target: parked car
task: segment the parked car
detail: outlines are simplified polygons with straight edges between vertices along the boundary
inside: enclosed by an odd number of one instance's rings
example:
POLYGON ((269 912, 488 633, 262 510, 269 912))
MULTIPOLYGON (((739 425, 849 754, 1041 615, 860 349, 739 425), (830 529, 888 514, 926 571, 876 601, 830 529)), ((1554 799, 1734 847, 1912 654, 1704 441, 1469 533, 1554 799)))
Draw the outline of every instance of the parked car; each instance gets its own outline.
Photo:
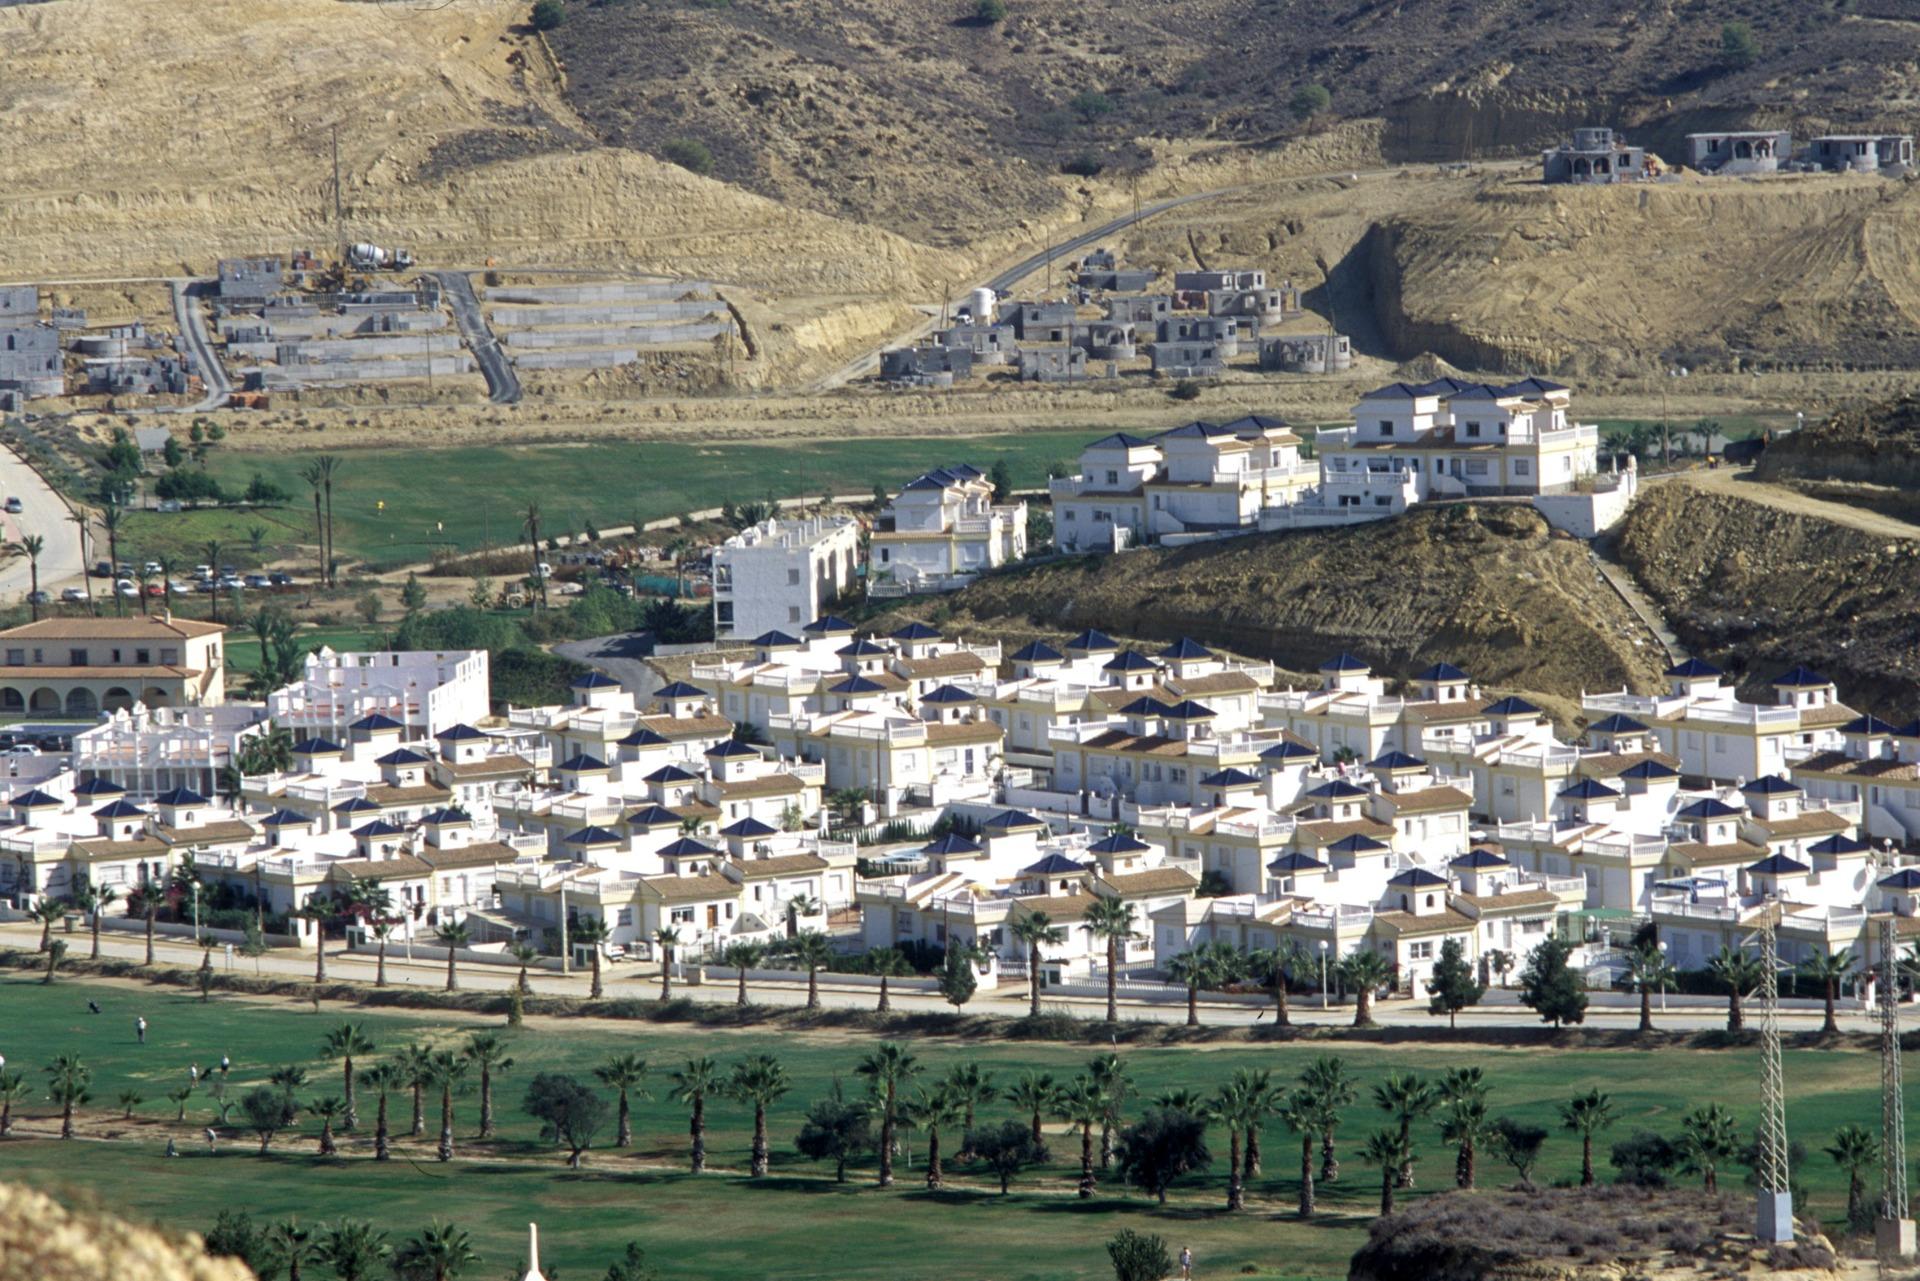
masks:
POLYGON ((550 577, 553 572, 553 568, 551 564, 547 562, 538 562, 532 576, 537 579, 544 579, 550 577))
POLYGON ((194 567, 193 574, 195 578, 203 580, 211 579, 213 576, 213 568, 209 565, 201 564, 194 567))
POLYGON ((72 750, 72 741, 70 736, 56 733, 50 733, 39 736, 35 741, 35 745, 43 752, 63 752, 72 750))
POLYGON ((164 572, 164 567, 157 562, 149 561, 143 565, 143 573, 147 576, 152 577, 161 576, 164 572))
POLYGON ((242 589, 246 584, 240 577, 230 574, 225 574, 215 583, 218 591, 233 591, 242 589))
POLYGON ((114 567, 110 561, 101 561, 95 563, 90 571, 90 575, 96 577, 110 578, 114 576, 114 567))
POLYGON ((149 583, 144 587, 145 595, 150 598, 162 598, 166 593, 166 587, 164 583, 149 583))
POLYGON ((295 581, 292 575, 284 572, 275 572, 269 575, 269 583, 275 587, 288 587, 293 586, 295 581))
POLYGON ((8 496, 5 501, 5 512, 17 514, 23 512, 23 507, 22 500, 16 496, 8 496))
POLYGON ((67 587, 61 593, 61 599, 66 602, 73 603, 85 603, 89 598, 87 591, 80 587, 67 587))
POLYGON ((156 509, 162 513, 177 513, 184 510, 184 505, 181 500, 175 499, 161 500, 156 509))
POLYGON ((130 578, 121 578, 115 582, 115 591, 118 596, 131 599, 139 597, 139 588, 130 578))
POLYGON ((29 744, 17 744, 8 748, 1 754, 12 757, 36 757, 41 754, 39 749, 29 744))
POLYGON ((178 580, 173 580, 169 585, 172 592, 177 595, 188 595, 194 590, 193 586, 185 582, 178 580))
POLYGON ((260 590, 267 590, 271 585, 270 581, 266 575, 254 573, 246 575, 243 580, 244 586, 249 589, 260 590))
POLYGON ((27 599, 30 604, 37 605, 43 605, 50 604, 52 599, 51 594, 44 590, 36 590, 28 593, 27 599))

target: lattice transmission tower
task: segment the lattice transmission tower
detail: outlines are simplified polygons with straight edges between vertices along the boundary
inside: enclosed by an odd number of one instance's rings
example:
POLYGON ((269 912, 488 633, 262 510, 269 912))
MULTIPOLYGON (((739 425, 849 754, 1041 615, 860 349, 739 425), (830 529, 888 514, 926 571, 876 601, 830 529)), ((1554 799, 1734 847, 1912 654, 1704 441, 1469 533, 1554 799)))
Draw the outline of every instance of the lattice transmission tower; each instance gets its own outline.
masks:
POLYGON ((1778 961, 1774 929, 1771 925, 1761 928, 1758 938, 1761 953, 1762 1051, 1761 1108, 1756 1169, 1758 1186, 1756 1210, 1756 1236, 1763 1241, 1778 1243, 1792 1242, 1794 1234, 1778 1004, 1778 961))

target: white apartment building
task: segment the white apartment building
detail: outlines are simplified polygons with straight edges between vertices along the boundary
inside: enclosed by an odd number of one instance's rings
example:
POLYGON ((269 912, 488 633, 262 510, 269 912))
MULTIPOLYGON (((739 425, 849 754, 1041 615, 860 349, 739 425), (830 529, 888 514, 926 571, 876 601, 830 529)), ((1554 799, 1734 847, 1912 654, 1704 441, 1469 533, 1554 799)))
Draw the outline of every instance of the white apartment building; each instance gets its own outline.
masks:
POLYGON ((1021 559, 1027 554, 1027 507, 1024 501, 996 505, 992 483, 980 470, 964 464, 935 469, 909 482, 882 512, 869 541, 868 591, 874 595, 899 595, 957 589, 984 572, 1021 559))
POLYGON ((1427 498, 1509 494, 1535 495, 1562 492, 1597 472, 1598 428, 1569 420, 1570 388, 1538 377, 1498 386, 1442 378, 1425 384, 1394 383, 1369 391, 1354 408, 1354 427, 1320 430, 1314 443, 1321 470, 1319 503, 1330 508, 1367 508, 1394 515, 1427 498))
POLYGON ((143 704, 110 713, 98 724, 74 735, 72 768, 81 780, 101 779, 134 793, 154 794, 181 786, 212 795, 218 787, 223 770, 235 763, 246 741, 267 731, 266 710, 254 703, 228 703, 209 707, 148 708, 143 704))
POLYGON ((1136 544, 1257 527, 1262 511, 1298 502, 1319 477, 1318 465, 1299 459, 1300 439, 1280 420, 1251 415, 1225 424, 1195 421, 1146 439, 1120 432, 1093 442, 1082 451, 1078 476, 1051 480, 1056 545, 1065 551, 1119 551, 1136 544))
POLYGON ((741 531, 713 550, 712 569, 715 636, 721 640, 745 639, 780 628, 795 629, 827 612, 830 605, 853 589, 857 574, 862 526, 851 516, 812 516, 800 519, 770 519, 741 531))
POLYGON ((456 725, 478 723, 490 714, 490 692, 487 651, 392 651, 339 653, 324 647, 306 658, 302 679, 274 692, 268 699, 268 718, 292 731, 296 739, 315 737, 341 741, 348 727, 372 714, 398 721, 407 740, 431 738, 456 725))

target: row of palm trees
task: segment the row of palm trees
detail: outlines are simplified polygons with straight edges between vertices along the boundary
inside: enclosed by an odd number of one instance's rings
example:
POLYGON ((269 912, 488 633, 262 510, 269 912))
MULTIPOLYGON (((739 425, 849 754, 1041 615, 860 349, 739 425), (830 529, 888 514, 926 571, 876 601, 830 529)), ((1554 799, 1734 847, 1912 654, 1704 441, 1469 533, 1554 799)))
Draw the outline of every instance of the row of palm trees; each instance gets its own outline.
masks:
POLYGON ((300 1281, 307 1265, 329 1266, 341 1281, 364 1281, 386 1268, 400 1281, 454 1281, 480 1260, 467 1233, 455 1226, 436 1221, 396 1247, 386 1232, 363 1220, 343 1220, 309 1229, 293 1217, 276 1221, 255 1233, 248 1224, 236 1231, 225 1216, 208 1235, 209 1251, 224 1249, 243 1250, 245 1262, 270 1274, 284 1272, 288 1281, 300 1281))

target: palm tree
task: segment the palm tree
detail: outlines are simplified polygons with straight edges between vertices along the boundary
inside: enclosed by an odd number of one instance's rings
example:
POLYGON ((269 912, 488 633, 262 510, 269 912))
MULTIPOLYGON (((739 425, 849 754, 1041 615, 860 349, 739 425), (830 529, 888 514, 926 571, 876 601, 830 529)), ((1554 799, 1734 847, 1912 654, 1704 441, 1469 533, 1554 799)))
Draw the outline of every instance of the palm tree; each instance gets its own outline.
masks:
POLYGON ((0 1138, 10 1137, 12 1127, 12 1109, 15 1102, 25 1099, 29 1090, 24 1073, 19 1070, 5 1071, 0 1069, 0 1138))
POLYGON ((660 999, 663 1003, 670 998, 671 988, 671 970, 674 954, 681 941, 678 929, 670 925, 657 928, 654 933, 653 940, 661 955, 661 988, 660 999))
POLYGON ((1229 1141, 1227 1207, 1230 1212, 1244 1210, 1245 1203, 1242 1158, 1244 1136, 1264 1110, 1265 1102, 1259 1097, 1263 1088, 1257 1081, 1254 1073, 1246 1069, 1237 1069, 1206 1108, 1206 1114, 1227 1128, 1229 1141))
POLYGON ((1079 1194, 1082 1199, 1091 1198, 1096 1186, 1094 1167, 1094 1129, 1105 1122, 1108 1113, 1106 1099, 1092 1076, 1082 1075, 1055 1092, 1053 1107, 1055 1115, 1079 1131, 1081 1140, 1079 1194))
POLYGON ((176 1123, 183 1123, 187 1104, 191 1100, 194 1090, 191 1084, 181 1086, 167 1093, 167 1099, 176 1104, 176 1123))
POLYGON ((308 1101, 307 1108, 309 1112, 320 1118, 321 1128, 318 1137, 318 1154, 322 1156, 333 1156, 338 1153, 334 1133, 335 1120, 344 1117, 345 1107, 343 1101, 335 1096, 325 1096, 308 1101))
POLYGON ((60 1104, 62 1112, 60 1138, 65 1140, 73 1138, 73 1118, 75 1109, 90 1099, 91 1070, 78 1056, 71 1054, 60 1054, 44 1070, 49 1079, 48 1093, 51 1100, 60 1104))
POLYGON ((793 954, 806 971, 808 978, 808 994, 805 1008, 811 1011, 820 1008, 818 973, 830 963, 832 952, 830 940, 823 932, 812 930, 802 930, 792 941, 793 954))
POLYGON ((144 896, 145 951, 144 964, 150 966, 155 965, 155 927, 162 896, 149 887, 144 896))
POLYGON ((1702 1175, 1704 1190, 1716 1193, 1718 1167, 1737 1158, 1739 1150, 1738 1134, 1732 1116, 1719 1102, 1711 1102, 1700 1107, 1683 1119, 1680 1144, 1688 1169, 1702 1175))
POLYGON ((1006 1092, 1007 1102, 1018 1111, 1029 1114, 1031 1135, 1036 1144, 1043 1143, 1043 1116, 1056 1108, 1061 1089, 1051 1074, 1027 1069, 1006 1092))
POLYGON ((1275 1026, 1290 1027, 1289 987, 1295 973, 1305 961, 1306 951, 1297 940, 1286 938, 1273 948, 1256 949, 1250 952, 1247 958, 1250 971, 1263 978, 1273 996, 1275 1007, 1275 1026))
POLYGON ((372 1054, 377 1047, 357 1023, 345 1022, 328 1032, 323 1043, 323 1056, 330 1061, 339 1060, 343 1063, 343 1128, 349 1130, 357 1128, 358 1118, 355 1090, 355 1058, 372 1054))
POLYGON ((447 950, 447 972, 445 990, 450 992, 457 989, 457 978, 456 967, 458 951, 468 946, 471 936, 468 927, 462 923, 450 923, 437 929, 435 936, 437 942, 447 950))
POLYGON ((83 583, 85 589, 89 615, 94 614, 94 599, 91 584, 92 574, 88 571, 87 560, 90 548, 90 515, 85 508, 77 508, 69 515, 69 520, 78 526, 80 542, 83 583))
POLYGON ((1873 1217, 1865 1198, 1864 1173, 1878 1165, 1881 1158, 1881 1145, 1878 1138, 1861 1126, 1848 1124, 1835 1131, 1833 1146, 1824 1149, 1837 1166, 1845 1172, 1848 1178, 1847 1219, 1849 1226, 1858 1230, 1873 1217))
POLYGON ((1399 1172, 1409 1161, 1408 1147, 1397 1130, 1382 1129, 1369 1136, 1362 1150, 1361 1158, 1369 1164, 1378 1166, 1382 1172, 1380 1212, 1382 1216, 1393 1213, 1394 1195, 1399 1172))
POLYGON ((1211 981, 1212 967, 1209 955, 1199 949, 1189 949, 1170 958, 1166 967, 1167 976, 1173 982, 1185 986, 1187 994, 1186 1005, 1186 1026, 1196 1027, 1200 1024, 1197 1001, 1199 989, 1211 981))
POLYGON ((454 1153, 453 1109, 453 1094, 455 1087, 469 1067, 469 1060, 450 1051, 440 1051, 433 1054, 430 1063, 432 1084, 441 1091, 441 1131, 437 1157, 441 1162, 450 1161, 454 1153))
POLYGON ((321 455, 313 461, 319 470, 325 499, 325 515, 326 521, 324 578, 328 586, 337 586, 337 575, 331 497, 334 477, 342 462, 337 456, 321 455))
POLYGON ((37 622, 39 607, 39 592, 38 561, 45 549, 45 540, 42 535, 24 535, 17 543, 6 544, 6 553, 11 557, 24 557, 29 559, 31 591, 28 599, 31 619, 37 622))
POLYGON ((635 1093, 644 1098, 651 1097, 644 1088, 649 1068, 644 1058, 630 1052, 615 1055, 594 1069, 594 1074, 600 1082, 616 1090, 618 1107, 616 1147, 623 1148, 631 1146, 632 1134, 630 1111, 630 1099, 635 1093))
POLYGON ((1311 1218, 1316 1211, 1313 1154, 1315 1142, 1328 1127, 1328 1119, 1316 1094, 1303 1085, 1287 1094, 1279 1112, 1280 1120, 1301 1139, 1299 1191, 1297 1213, 1301 1219, 1311 1218))
POLYGON ((602 919, 594 917, 584 917, 578 919, 569 930, 569 944, 589 947, 591 974, 589 1000, 598 1000, 604 996, 603 973, 603 946, 611 933, 602 919))
POLYGON ((539 539, 541 520, 541 512, 538 503, 529 501, 523 518, 522 529, 527 537, 530 556, 530 573, 539 589, 542 608, 547 604, 547 586, 545 576, 540 573, 540 558, 539 539))
POLYGON ((76 900, 89 917, 91 941, 90 958, 96 960, 100 958, 101 917, 104 909, 118 899, 118 894, 113 888, 106 886, 95 886, 89 882, 84 884, 76 900))
POLYGON ((1087 1071, 1106 1101, 1107 1113, 1102 1122, 1101 1149, 1101 1168, 1103 1172, 1110 1169, 1114 1156, 1115 1136, 1120 1127, 1123 1108, 1134 1087, 1133 1078, 1118 1054, 1111 1050, 1095 1056, 1088 1064, 1087 1071))
POLYGON ((387 953, 389 941, 396 927, 396 922, 390 919, 374 919, 369 922, 369 929, 378 944, 376 979, 376 987, 383 987, 387 986, 387 953))
POLYGON ((315 535, 319 558, 319 570, 316 581, 324 585, 327 581, 327 570, 330 558, 327 551, 326 530, 322 506, 323 474, 317 461, 303 469, 302 478, 312 488, 315 513, 315 535))
MULTIPOLYGON (((122 517, 122 509, 117 502, 109 501, 102 504, 101 525, 106 533, 109 545, 109 560, 117 577, 120 562, 117 553, 117 539, 122 517)), ((124 615, 124 603, 117 589, 112 594, 117 615, 124 615)))
POLYGON ((720 957, 723 964, 736 970, 738 983, 736 1004, 742 1008, 749 1004, 747 989, 747 972, 758 967, 766 956, 766 946, 754 942, 740 941, 727 944, 720 957))
POLYGON ((1066 930, 1053 925, 1049 915, 1041 911, 1031 911, 1012 923, 1010 931, 1015 939, 1026 944, 1028 949, 1028 972, 1030 991, 1030 1017, 1038 1017, 1040 1010, 1042 949, 1046 946, 1058 946, 1066 940, 1066 930))
POLYGON ((1560 1108, 1562 1127, 1580 1134, 1582 1145, 1581 1186, 1592 1186, 1594 1182, 1593 1158, 1592 1153, 1594 1136, 1612 1125, 1614 1117, 1609 1096, 1595 1088, 1563 1103, 1560 1108))
POLYGON ((393 1269, 398 1276, 410 1281, 454 1281, 466 1267, 479 1261, 467 1233, 455 1227, 435 1221, 417 1236, 402 1244, 394 1254, 393 1269))
MULTIPOLYGON (((210 539, 203 545, 202 553, 212 574, 219 576, 219 563, 224 551, 224 546, 218 539, 210 539)), ((211 621, 218 621, 219 593, 217 589, 209 593, 210 615, 211 621)))
POLYGON ((944 1081, 930 1087, 921 1086, 905 1110, 904 1116, 913 1126, 926 1132, 928 1140, 926 1186, 929 1191, 938 1191, 945 1181, 941 1158, 941 1130, 959 1123, 961 1116, 961 1103, 944 1081))
POLYGON ((123 1119, 131 1121, 134 1115, 134 1111, 145 1098, 136 1090, 130 1089, 124 1089, 118 1093, 118 1102, 123 1110, 123 1119))
POLYGON ((1440 1124, 1442 1138, 1456 1148, 1456 1186, 1471 1191, 1476 1186, 1478 1149, 1490 1133, 1492 1121, 1484 1098, 1469 1096, 1451 1100, 1447 1103, 1440 1124))
POLYGON ((1823 948, 1804 959, 1798 968, 1800 974, 1808 979, 1821 985, 1824 999, 1823 1035, 1837 1034, 1836 1004, 1840 986, 1855 967, 1856 959, 1851 949, 1845 947, 1833 952, 1823 948))
POLYGON ((494 1136, 493 1084, 495 1076, 510 1071, 515 1061, 506 1053, 507 1043, 503 1036, 495 1032, 484 1032, 471 1035, 462 1052, 464 1059, 479 1069, 480 1113, 478 1138, 487 1139, 494 1136))
POLYGON ((765 1177, 768 1167, 768 1151, 766 1117, 767 1109, 790 1090, 790 1082, 786 1069, 773 1055, 762 1053, 750 1057, 736 1066, 728 1083, 728 1092, 735 1098, 752 1106, 754 1113, 753 1137, 750 1152, 750 1176, 756 1178, 765 1177))
POLYGON ((390 1061, 375 1064, 362 1070, 359 1077, 359 1084, 376 1092, 375 1160, 385 1161, 390 1157, 389 1094, 407 1086, 407 1074, 399 1064, 390 1061))
POLYGON ((404 1047, 398 1054, 398 1069, 411 1095, 412 1106, 410 1136, 417 1137, 425 1133, 423 1100, 424 1090, 433 1084, 432 1053, 427 1046, 416 1043, 404 1047))
POLYGON ((516 989, 522 996, 531 994, 529 971, 531 964, 539 958, 540 954, 536 948, 524 943, 517 943, 508 947, 507 952, 519 965, 518 975, 516 981, 516 989))
POLYGON ((883 1013, 890 1011, 891 1007, 889 984, 891 978, 911 975, 912 968, 901 951, 895 947, 874 948, 868 953, 869 971, 880 978, 876 1012, 883 1013))
POLYGON ((1327 1055, 1314 1060, 1302 1071, 1301 1084, 1315 1099, 1324 1123, 1321 1138, 1321 1165, 1319 1178, 1322 1183, 1336 1181, 1340 1174, 1335 1145, 1336 1133, 1341 1110, 1357 1101, 1357 1086, 1347 1071, 1344 1061, 1336 1056, 1327 1055))
POLYGON ((1339 963, 1339 972, 1346 985, 1354 992, 1356 1003, 1353 1026, 1358 1028, 1373 1027, 1372 1006, 1374 993, 1390 979, 1392 972, 1388 961, 1378 953, 1368 948, 1354 952, 1339 963))
POLYGON ((880 1104, 881 1127, 879 1139, 879 1187, 891 1186, 893 1180, 893 1151, 896 1128, 899 1120, 898 1093, 921 1069, 914 1055, 900 1044, 883 1041, 875 1049, 864 1056, 856 1068, 856 1073, 867 1079, 870 1091, 880 1104))
POLYGON ((1743 951, 1724 946, 1708 961, 1707 969, 1727 990, 1729 1001, 1727 1019, 1727 1032, 1738 1033, 1744 1029, 1744 1016, 1741 1002, 1744 995, 1758 985, 1762 978, 1761 963, 1757 958, 1743 951))
POLYGON ((292 1218, 272 1222, 261 1234, 261 1244, 268 1260, 285 1270, 287 1281, 301 1281, 304 1263, 317 1259, 319 1244, 310 1230, 302 1227, 292 1218))
POLYGON ((1105 940, 1106 947, 1106 1020, 1110 1023, 1117 1021, 1117 973, 1122 950, 1126 942, 1135 936, 1136 910, 1134 905, 1117 898, 1099 897, 1085 910, 1083 922, 1094 938, 1105 940))
POLYGON ((291 915, 299 919, 311 922, 314 928, 316 966, 314 980, 316 985, 324 984, 327 980, 325 943, 326 945, 326 924, 338 914, 338 908, 333 899, 316 894, 310 897, 304 905, 294 910, 291 915))
POLYGON ((1631 948, 1628 953, 1629 976, 1639 990, 1640 1004, 1639 1032, 1650 1032, 1654 1030, 1652 1014, 1652 995, 1655 990, 1664 991, 1672 990, 1677 982, 1677 971, 1657 945, 1651 941, 1631 948))
POLYGON ((308 1074, 306 1067, 295 1064, 289 1064, 275 1069, 269 1076, 269 1083, 278 1089, 287 1102, 291 1105, 295 1093, 307 1084, 308 1074))
POLYGON ((1245 1128, 1245 1148, 1243 1160, 1243 1180, 1249 1182, 1260 1174, 1262 1166, 1261 1145, 1262 1132, 1266 1123, 1277 1115, 1284 1102, 1284 1091, 1274 1084, 1271 1071, 1266 1069, 1252 1069, 1250 1080, 1252 1106, 1249 1121, 1245 1128))
POLYGON ((62 900, 49 897, 41 897, 29 911, 28 916, 42 924, 42 933, 38 950, 44 953, 50 949, 52 937, 51 928, 54 923, 64 919, 67 909, 66 903, 62 900))
POLYGON ((344 1220, 321 1230, 317 1257, 334 1269, 340 1281, 365 1281, 389 1259, 393 1253, 385 1234, 366 1221, 344 1220))
POLYGON ((962 1110, 962 1146, 958 1155, 963 1159, 971 1155, 966 1139, 974 1132, 976 1111, 979 1106, 996 1098, 999 1092, 991 1073, 984 1071, 976 1062, 968 1061, 951 1067, 944 1082, 945 1088, 951 1091, 962 1110))
POLYGON ((721 1077, 716 1062, 711 1057, 701 1056, 689 1060, 684 1067, 673 1074, 674 1087, 672 1097, 690 1107, 691 1171, 696 1174, 704 1171, 706 1161, 705 1114, 706 1101, 709 1097, 724 1091, 726 1084, 721 1077))
POLYGON ((1410 1073, 1393 1072, 1382 1082, 1375 1085, 1373 1095, 1376 1106, 1397 1123, 1400 1143, 1406 1154, 1401 1171, 1400 1186, 1410 1189, 1414 1186, 1412 1135, 1412 1123, 1431 1113, 1440 1103, 1441 1093, 1431 1084, 1410 1073))

